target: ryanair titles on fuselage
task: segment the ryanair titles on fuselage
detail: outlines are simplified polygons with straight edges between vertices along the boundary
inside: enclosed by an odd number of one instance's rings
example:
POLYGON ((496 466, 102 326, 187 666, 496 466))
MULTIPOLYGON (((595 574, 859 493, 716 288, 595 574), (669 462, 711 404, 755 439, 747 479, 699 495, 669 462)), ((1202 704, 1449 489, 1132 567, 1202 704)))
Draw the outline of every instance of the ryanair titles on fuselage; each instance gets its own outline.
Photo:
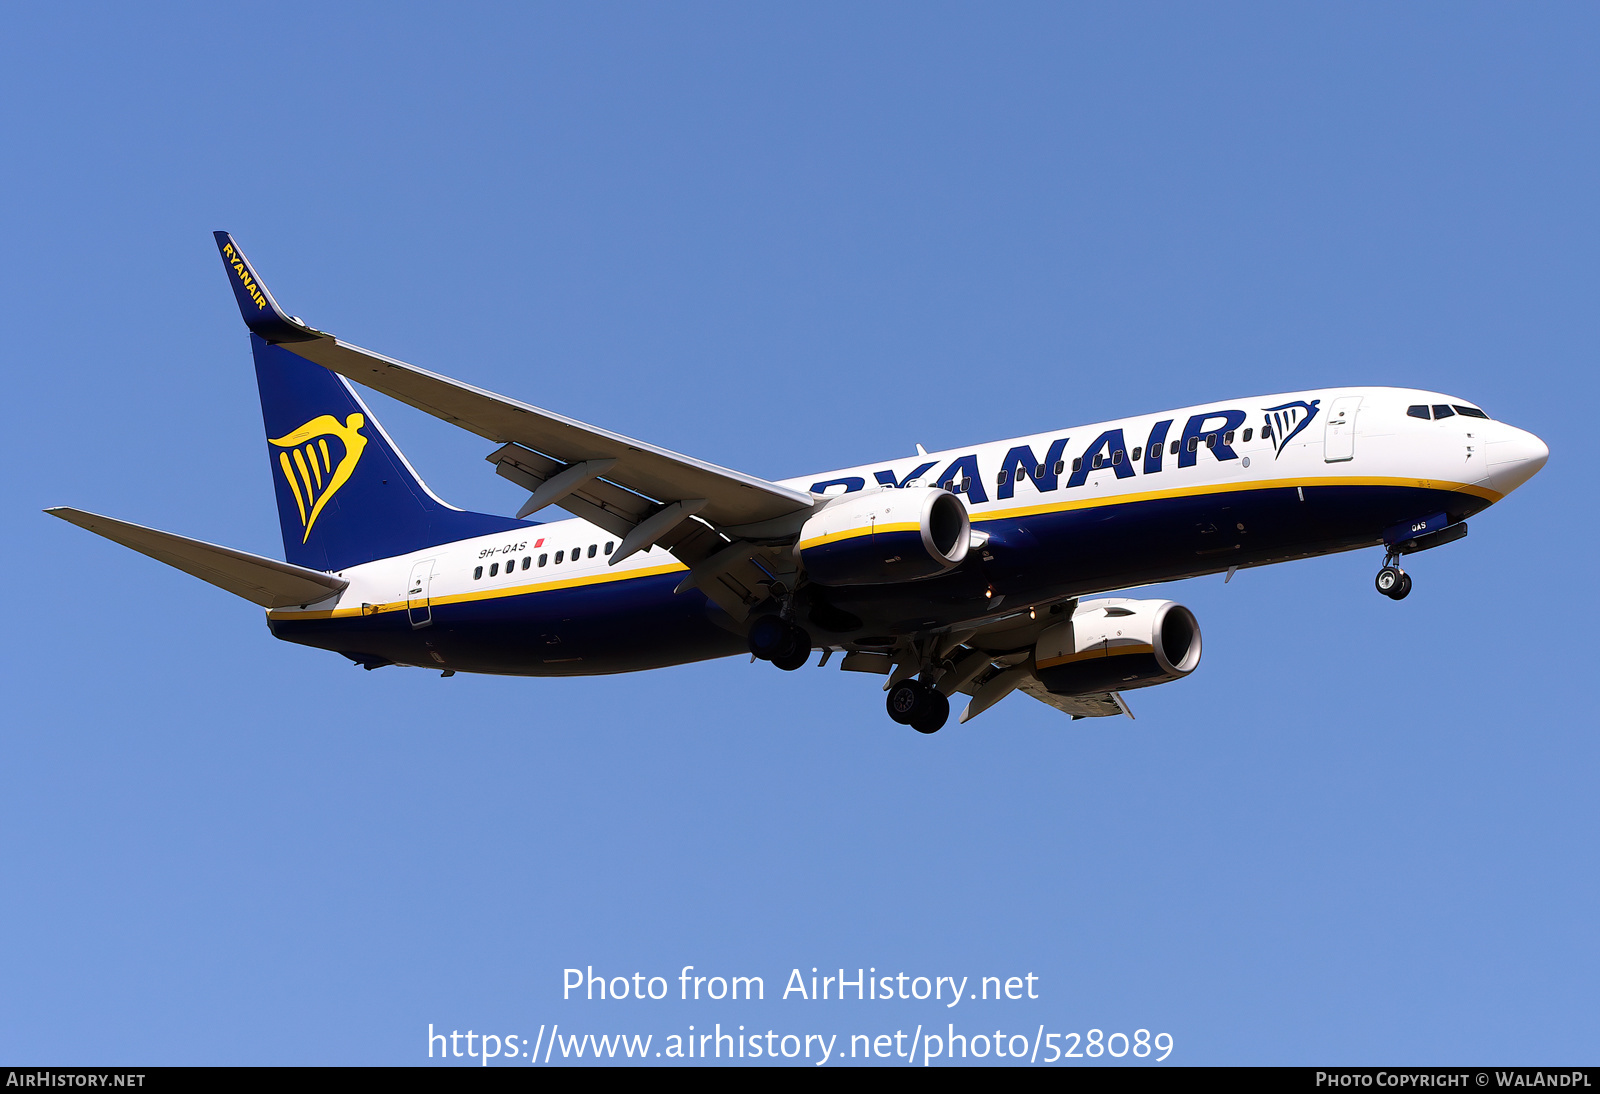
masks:
MULTIPOLYGON (((972 505, 989 503, 991 487, 997 500, 1013 499, 1019 480, 1025 477, 1038 492, 1083 487, 1094 472, 1112 472, 1118 480, 1159 473, 1171 462, 1181 469, 1196 466, 1203 450, 1220 462, 1240 458, 1232 446, 1249 413, 1231 408, 1200 411, 1189 416, 1175 437, 1172 430, 1178 418, 1157 419, 1146 433, 1130 439, 1127 434, 1136 427, 1125 423, 1104 429, 1084 448, 1069 452, 1071 435, 1052 439, 1038 453, 1030 443, 1013 444, 996 467, 985 474, 976 452, 956 456, 935 472, 944 457, 922 460, 902 476, 889 468, 873 471, 871 484, 865 474, 845 474, 809 484, 813 493, 839 494, 861 490, 873 485, 899 489, 914 484, 942 486, 952 492, 965 494, 972 505)), ((1308 411, 1287 439, 1273 438, 1275 452, 1280 455, 1287 440, 1300 433, 1315 415, 1321 400, 1298 404, 1308 411)))

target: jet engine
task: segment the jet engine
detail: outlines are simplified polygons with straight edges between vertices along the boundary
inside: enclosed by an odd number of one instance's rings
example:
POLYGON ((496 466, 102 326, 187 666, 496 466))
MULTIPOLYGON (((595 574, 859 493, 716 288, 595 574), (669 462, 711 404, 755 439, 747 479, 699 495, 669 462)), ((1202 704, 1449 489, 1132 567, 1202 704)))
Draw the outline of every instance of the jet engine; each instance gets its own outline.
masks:
POLYGON ((813 581, 823 585, 872 585, 921 580, 942 574, 962 562, 969 548, 970 525, 966 507, 956 495, 935 487, 911 487, 850 494, 830 503, 803 525, 795 551, 813 581))
POLYGON ((1198 622, 1190 610, 1174 602, 1162 600, 1104 599, 1080 602, 1070 620, 1051 626, 1039 635, 1034 650, 1034 673, 1050 693, 1069 695, 1122 691, 1163 683, 1186 676, 1196 668, 1201 658, 1201 637, 1198 622))

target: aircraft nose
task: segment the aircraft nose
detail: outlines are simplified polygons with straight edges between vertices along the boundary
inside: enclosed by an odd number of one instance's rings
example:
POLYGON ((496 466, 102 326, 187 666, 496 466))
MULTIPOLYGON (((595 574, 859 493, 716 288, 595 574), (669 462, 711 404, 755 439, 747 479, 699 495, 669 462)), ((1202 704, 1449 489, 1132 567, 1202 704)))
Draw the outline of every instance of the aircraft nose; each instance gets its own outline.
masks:
POLYGON ((1501 433, 1486 444, 1486 454, 1492 486, 1502 494, 1508 494, 1529 479, 1546 464, 1549 454, 1548 446, 1536 435, 1514 427, 1502 426, 1501 433))

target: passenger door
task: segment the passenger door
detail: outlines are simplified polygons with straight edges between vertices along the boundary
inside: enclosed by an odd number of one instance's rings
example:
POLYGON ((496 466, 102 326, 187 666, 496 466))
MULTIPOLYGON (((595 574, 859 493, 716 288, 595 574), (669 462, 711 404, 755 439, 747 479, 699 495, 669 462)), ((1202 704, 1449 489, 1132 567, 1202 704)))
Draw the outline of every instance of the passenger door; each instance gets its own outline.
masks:
POLYGON ((431 625, 431 607, 429 597, 434 560, 429 559, 416 563, 412 568, 407 587, 407 602, 409 619, 413 629, 420 629, 431 625))
POLYGON ((1362 396, 1346 396, 1335 400, 1329 409, 1329 414, 1325 430, 1325 462, 1352 461, 1354 452, 1355 426, 1358 408, 1362 400, 1362 396))

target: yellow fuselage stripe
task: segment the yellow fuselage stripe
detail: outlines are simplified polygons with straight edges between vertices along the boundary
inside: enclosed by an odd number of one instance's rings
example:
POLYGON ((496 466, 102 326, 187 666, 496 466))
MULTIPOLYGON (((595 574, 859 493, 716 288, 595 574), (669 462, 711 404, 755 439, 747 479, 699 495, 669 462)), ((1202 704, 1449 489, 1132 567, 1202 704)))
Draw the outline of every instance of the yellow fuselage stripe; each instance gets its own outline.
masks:
MULTIPOLYGON (((426 602, 430 606, 489 600, 653 576, 688 570, 681 562, 642 569, 583 576, 531 584, 511 585, 495 588, 475 589, 466 593, 430 597, 426 602)), ((347 618, 407 610, 409 601, 401 600, 320 611, 268 610, 269 618, 304 620, 347 618)))
POLYGON ((1386 486, 1468 493, 1493 503, 1498 501, 1505 495, 1484 486, 1441 480, 1393 477, 1341 477, 1337 478, 1290 478, 1222 483, 1122 494, 1111 494, 1068 501, 1048 502, 973 515, 974 523, 1042 514, 1174 498, 1253 490, 1338 486, 1386 486))
MULTIPOLYGON (((1126 494, 1112 494, 973 513, 973 524, 991 521, 1175 498, 1251 490, 1338 486, 1385 486, 1467 493, 1493 503, 1505 495, 1483 486, 1441 480, 1389 477, 1346 477, 1338 478, 1295 478, 1212 484, 1126 494)), ((603 573, 539 583, 487 589, 429 598, 430 606, 503 598, 646 577, 688 570, 681 562, 616 573, 603 573)), ((268 617, 276 619, 311 620, 345 618, 407 610, 407 600, 321 611, 269 610, 268 617)), ((800 549, 881 532, 901 532, 919 529, 920 525, 914 522, 852 529, 803 542, 800 549)))

